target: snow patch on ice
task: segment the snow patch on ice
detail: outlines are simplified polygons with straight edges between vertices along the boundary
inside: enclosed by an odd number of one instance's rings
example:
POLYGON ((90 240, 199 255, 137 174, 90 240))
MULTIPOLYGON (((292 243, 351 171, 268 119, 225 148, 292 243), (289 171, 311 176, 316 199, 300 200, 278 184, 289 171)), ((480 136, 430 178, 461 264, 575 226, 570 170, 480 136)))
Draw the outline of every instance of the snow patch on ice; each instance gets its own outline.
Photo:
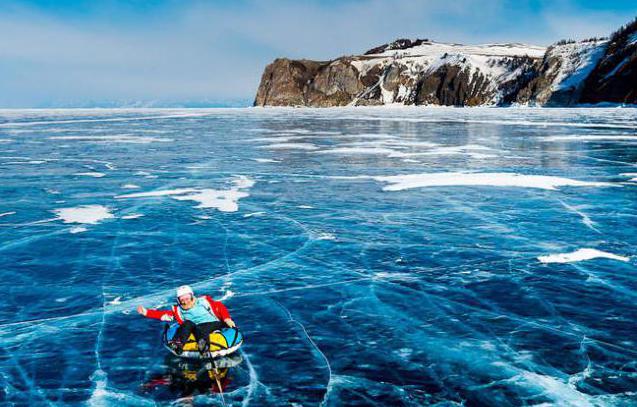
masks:
POLYGON ((529 386, 535 387, 542 391, 544 395, 551 398, 556 403, 551 405, 592 407, 595 405, 591 402, 591 398, 585 393, 580 392, 576 388, 572 388, 569 384, 554 377, 537 373, 530 371, 520 371, 520 374, 510 379, 513 383, 517 381, 529 386))
POLYGON ((98 172, 83 172, 79 173, 75 173, 74 175, 79 176, 86 176, 90 177, 99 178, 104 177, 106 174, 98 172))
POLYGON ((620 176, 631 177, 633 177, 627 181, 630 182, 637 182, 637 173, 621 173, 620 176))
POLYGON ((132 214, 121 216, 121 219, 123 219, 127 220, 140 218, 144 216, 143 214, 133 213, 135 214, 132 214))
POLYGON ((118 199, 143 198, 169 196, 176 200, 184 201, 188 200, 198 202, 197 208, 205 209, 206 208, 215 208, 223 212, 234 212, 238 211, 238 201, 242 198, 248 197, 250 193, 243 191, 250 188, 254 185, 254 181, 244 176, 241 176, 233 181, 234 186, 228 190, 201 189, 197 188, 184 188, 168 190, 163 190, 137 193, 115 196, 118 199))
POLYGON ((566 135, 562 136, 550 136, 541 138, 546 141, 633 141, 637 142, 637 135, 566 135))
POLYGON ((224 301, 234 296, 236 294, 231 290, 226 290, 225 293, 219 298, 215 300, 217 301, 224 301))
POLYGON ((119 296, 112 300, 113 301, 106 302, 106 305, 119 305, 123 302, 121 301, 122 297, 120 296, 119 296))
POLYGON ((258 212, 249 213, 244 215, 243 214, 243 218, 250 218, 250 217, 263 215, 267 212, 260 211, 258 212))
POLYGON ((13 165, 32 164, 43 164, 47 162, 46 160, 31 160, 27 161, 11 161, 2 163, 2 164, 9 165, 13 165))
POLYGON ((255 183, 255 181, 247 177, 243 176, 238 176, 233 182, 233 183, 237 189, 247 189, 252 187, 255 183))
POLYGON ((114 216, 107 207, 100 205, 81 205, 81 206, 66 208, 59 208, 52 211, 59 217, 55 219, 59 219, 66 223, 96 224, 105 219, 115 218, 114 216))
POLYGON ((351 154, 374 155, 387 155, 391 154, 396 153, 396 150, 391 149, 387 148, 375 147, 339 147, 320 151, 318 153, 338 154, 351 154))
POLYGON ((173 139, 144 136, 136 136, 132 134, 122 134, 120 135, 93 135, 71 136, 53 136, 48 138, 51 140, 74 140, 82 142, 111 143, 145 144, 156 142, 170 142, 174 141, 173 139))
POLYGON ((566 186, 597 187, 620 186, 604 182, 592 182, 575 180, 561 177, 537 175, 528 175, 513 173, 476 173, 450 172, 448 173, 430 173, 389 176, 366 177, 389 184, 382 189, 386 191, 398 191, 415 188, 446 186, 485 186, 510 187, 535 188, 549 190, 555 190, 559 187, 566 186))
POLYGON ((590 248, 582 248, 570 253, 563 253, 540 256, 536 259, 543 263, 566 263, 582 261, 598 258, 606 258, 626 262, 630 261, 629 257, 622 256, 590 248))
POLYGON ((331 233, 325 232, 320 232, 322 233, 317 233, 314 237, 315 240, 324 240, 333 241, 337 239, 335 235, 331 233))
POLYGON ((215 208, 223 212, 234 212, 238 211, 238 200, 249 196, 249 193, 240 191, 234 189, 226 191, 222 191, 209 189, 204 189, 185 195, 173 196, 173 199, 182 201, 187 200, 194 201, 200 203, 195 208, 215 208))
POLYGON ((269 149, 284 149, 282 150, 288 149, 311 150, 315 150, 319 148, 311 143, 274 143, 265 146, 261 146, 258 148, 269 149))
POLYGON ((423 156, 446 155, 467 155, 476 158, 488 158, 497 157, 494 155, 481 152, 479 151, 491 151, 492 149, 488 147, 479 145, 467 144, 469 145, 439 147, 428 151, 411 153, 395 152, 389 156, 392 157, 414 157, 423 156))

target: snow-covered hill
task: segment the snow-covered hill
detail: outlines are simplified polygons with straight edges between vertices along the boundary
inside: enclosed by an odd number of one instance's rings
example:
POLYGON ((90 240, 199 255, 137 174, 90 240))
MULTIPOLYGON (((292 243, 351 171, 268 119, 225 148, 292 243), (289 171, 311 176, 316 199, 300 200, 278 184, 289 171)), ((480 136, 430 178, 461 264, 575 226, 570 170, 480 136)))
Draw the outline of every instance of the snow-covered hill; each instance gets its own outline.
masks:
POLYGON ((545 53, 545 48, 520 44, 496 44, 474 45, 450 44, 422 41, 416 46, 404 49, 389 49, 376 54, 370 53, 352 60, 352 64, 362 77, 379 70, 377 86, 380 93, 372 91, 355 97, 353 103, 357 104, 364 100, 371 101, 379 101, 383 103, 424 104, 496 104, 502 102, 510 91, 511 85, 523 80, 535 64, 545 53))
POLYGON ((637 72, 637 23, 633 22, 622 28, 609 39, 594 39, 583 41, 562 41, 548 48, 517 43, 473 45, 439 43, 434 41, 401 39, 372 49, 361 55, 343 57, 327 62, 303 60, 278 59, 266 67, 254 104, 258 106, 329 106, 399 104, 412 105, 450 105, 461 106, 521 104, 546 105, 573 105, 583 101, 593 103, 607 100, 622 103, 634 103, 636 80, 613 81, 614 76, 623 75, 629 79, 637 72), (608 82, 612 82, 612 95, 606 95, 608 82))
POLYGON ((254 105, 294 105, 317 106, 398 104, 474 105, 493 105, 512 101, 520 88, 528 83, 534 76, 545 52, 545 48, 520 44, 494 44, 476 45, 446 44, 423 40, 398 40, 373 49, 362 55, 343 57, 327 62, 300 60, 277 59, 265 69, 254 105))

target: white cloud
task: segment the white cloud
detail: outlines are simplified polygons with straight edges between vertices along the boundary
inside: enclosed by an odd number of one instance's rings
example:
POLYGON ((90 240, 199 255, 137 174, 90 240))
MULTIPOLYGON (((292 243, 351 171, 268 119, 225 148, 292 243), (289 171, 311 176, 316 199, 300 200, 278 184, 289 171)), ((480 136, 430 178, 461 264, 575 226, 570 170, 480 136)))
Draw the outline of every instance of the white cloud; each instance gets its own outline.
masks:
POLYGON ((114 100, 177 101, 253 97, 265 65, 277 57, 328 59, 345 54, 356 54, 399 37, 421 38, 470 43, 501 41, 520 41, 544 44, 566 37, 579 37, 605 34, 627 19, 618 14, 606 21, 597 21, 592 13, 582 21, 571 9, 552 7, 553 12, 544 14, 510 10, 505 1, 447 0, 411 1, 354 0, 333 2, 251 1, 220 4, 216 2, 174 2, 157 8, 132 11, 128 8, 96 9, 73 18, 22 7, 0 10, 0 60, 0 106, 32 106, 45 103, 64 104, 79 102, 114 100))

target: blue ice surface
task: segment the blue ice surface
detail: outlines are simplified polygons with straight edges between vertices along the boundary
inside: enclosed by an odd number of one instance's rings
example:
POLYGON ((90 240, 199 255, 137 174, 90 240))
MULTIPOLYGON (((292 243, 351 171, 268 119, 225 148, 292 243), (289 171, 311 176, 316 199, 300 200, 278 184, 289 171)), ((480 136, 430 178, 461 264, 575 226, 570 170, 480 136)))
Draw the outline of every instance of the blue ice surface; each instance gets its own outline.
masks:
POLYGON ((344 108, 340 109, 0 110, 0 405, 165 405, 191 402, 197 405, 376 405, 381 406, 634 405, 637 398, 637 269, 635 261, 637 232, 637 165, 637 109, 344 108), (190 283, 198 293, 223 299, 246 338, 238 363, 225 371, 223 400, 213 381, 195 385, 185 372, 199 370, 169 356, 161 344, 161 323, 138 316, 135 306, 166 307, 172 304, 174 287, 190 283), (484 175, 480 185, 428 186, 391 191, 379 176, 456 173, 543 175, 595 183, 551 188, 488 185, 502 175, 484 175), (595 249, 621 258, 598 258, 562 263, 541 263, 537 257, 575 252, 580 249, 595 249))

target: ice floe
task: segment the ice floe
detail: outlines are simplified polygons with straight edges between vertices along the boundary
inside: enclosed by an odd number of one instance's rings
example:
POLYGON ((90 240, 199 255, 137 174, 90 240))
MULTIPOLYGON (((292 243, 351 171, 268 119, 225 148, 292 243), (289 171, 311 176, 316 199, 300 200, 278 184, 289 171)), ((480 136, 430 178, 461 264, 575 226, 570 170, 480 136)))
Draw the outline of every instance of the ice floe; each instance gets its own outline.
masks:
POLYGON ((454 172, 444 172, 440 173, 427 173, 389 176, 367 177, 388 184, 382 190, 389 191, 398 191, 416 188, 444 186, 485 186, 510 187, 535 188, 549 190, 554 190, 564 186, 593 187, 620 186, 605 182, 589 182, 554 176, 534 175, 527 175, 515 173, 476 173, 454 172))
POLYGON ((566 263, 582 261, 598 258, 603 258, 616 260, 626 262, 630 261, 629 257, 614 254, 590 248, 582 248, 573 252, 567 253, 552 254, 544 256, 540 256, 536 259, 543 263, 566 263))
POLYGON ((81 205, 81 206, 66 208, 59 208, 52 211, 57 215, 57 219, 59 219, 66 223, 96 224, 105 219, 115 218, 114 216, 107 207, 100 205, 81 205))

